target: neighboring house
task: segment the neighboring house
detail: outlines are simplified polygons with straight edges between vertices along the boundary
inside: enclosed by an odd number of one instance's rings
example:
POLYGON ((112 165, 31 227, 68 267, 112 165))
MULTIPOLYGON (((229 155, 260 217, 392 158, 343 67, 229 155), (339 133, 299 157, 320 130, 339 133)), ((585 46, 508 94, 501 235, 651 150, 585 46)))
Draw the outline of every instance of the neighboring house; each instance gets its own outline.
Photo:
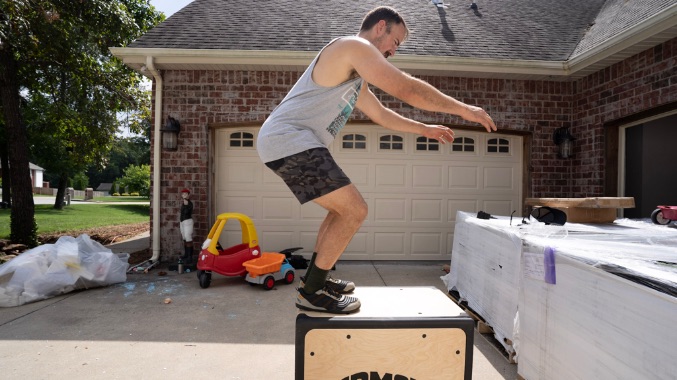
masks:
MULTIPOLYGON (((636 196, 637 217, 647 217, 660 198, 675 203, 675 183, 661 187, 644 186, 677 171, 675 160, 667 156, 677 139, 677 4, 672 0, 533 0, 477 1, 478 9, 470 9, 470 1, 446 1, 442 8, 427 1, 401 1, 196 0, 126 47, 110 49, 129 66, 153 79, 155 129, 152 136, 154 197, 152 226, 155 252, 161 249, 164 259, 177 255, 181 246, 178 222, 180 192, 185 186, 193 192, 196 243, 203 241, 217 213, 242 212, 254 218, 263 250, 302 246, 310 253, 324 212, 315 203, 300 207, 284 184, 259 161, 254 145, 260 125, 289 90, 322 46, 335 37, 357 34, 363 14, 377 5, 390 5, 401 11, 412 32, 391 63, 429 82, 447 94, 489 111, 500 130, 490 135, 456 117, 417 110, 381 92, 375 92, 387 106, 408 117, 424 122, 446 124, 456 130, 455 144, 441 146, 422 137, 397 133, 373 125, 357 111, 331 148, 340 164, 365 196, 370 215, 341 258, 361 260, 445 260, 450 257, 456 211, 484 211, 499 215, 526 215, 525 197, 636 196), (181 123, 177 151, 160 150, 158 131, 170 115, 181 123), (575 137, 572 158, 559 158, 553 135, 564 127, 575 137), (659 162, 664 173, 651 172, 659 162)), ((234 244, 241 236, 234 230, 227 234, 227 244, 234 244)))
MULTIPOLYGON (((45 169, 42 168, 32 163, 29 163, 29 167, 31 178, 32 187, 40 188, 45 187, 45 183, 49 187, 48 183, 43 182, 43 176, 45 169)), ((0 177, 2 174, 2 166, 0 163, 0 177)))
MULTIPOLYGON (((31 174, 32 183, 33 187, 41 188, 44 187, 45 182, 43 180, 44 168, 42 168, 34 164, 30 163, 29 162, 29 167, 31 174)), ((50 186, 45 186, 48 187, 50 186)))
POLYGON ((111 183, 100 183, 98 187, 97 186, 96 191, 102 192, 109 193, 111 189, 113 184, 111 183))

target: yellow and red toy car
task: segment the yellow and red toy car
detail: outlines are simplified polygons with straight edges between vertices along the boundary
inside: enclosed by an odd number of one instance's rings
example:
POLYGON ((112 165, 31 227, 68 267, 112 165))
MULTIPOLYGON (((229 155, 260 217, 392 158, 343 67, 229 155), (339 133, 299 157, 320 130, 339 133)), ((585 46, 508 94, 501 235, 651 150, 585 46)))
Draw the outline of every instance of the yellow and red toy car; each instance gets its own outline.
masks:
POLYGON ((272 289, 276 280, 283 279, 288 283, 292 283, 295 275, 293 268, 287 263, 283 253, 268 253, 262 254, 254 224, 250 217, 240 213, 224 213, 218 215, 203 245, 197 261, 197 274, 200 286, 205 289, 211 285, 212 271, 225 276, 247 276, 248 282, 263 284, 265 289, 272 289), (225 249, 219 246, 219 238, 228 220, 237 220, 240 224, 242 235, 241 243, 225 249), (249 268, 252 273, 247 274, 249 268))

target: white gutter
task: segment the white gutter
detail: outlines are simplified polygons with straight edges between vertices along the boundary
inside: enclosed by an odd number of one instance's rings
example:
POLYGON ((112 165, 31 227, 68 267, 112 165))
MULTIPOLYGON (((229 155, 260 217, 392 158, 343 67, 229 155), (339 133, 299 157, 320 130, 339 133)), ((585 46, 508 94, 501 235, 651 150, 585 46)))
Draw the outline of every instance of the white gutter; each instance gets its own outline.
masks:
POLYGON ((109 50, 127 65, 141 64, 145 63, 145 57, 153 55, 157 68, 166 65, 186 64, 195 65, 263 65, 290 66, 298 65, 307 67, 316 55, 317 51, 282 51, 260 50, 236 50, 202 49, 162 48, 141 48, 113 47, 109 50))
POLYGON ((154 61, 152 56, 146 56, 146 68, 152 75, 155 80, 156 89, 155 100, 155 117, 154 130, 155 142, 153 145, 153 160, 154 166, 153 171, 152 218, 152 256, 150 260, 154 263, 158 262, 160 255, 160 187, 161 159, 160 155, 161 151, 161 137, 162 109, 162 97, 163 83, 161 75, 156 69, 154 65, 154 61))
MULTIPOLYGON (((154 57, 156 66, 164 68, 199 69, 225 66, 247 68, 258 67, 264 70, 283 70, 290 67, 303 70, 308 66, 317 53, 304 51, 232 50, 183 49, 169 48, 110 48, 111 52, 129 66, 137 69, 145 63, 145 58, 150 55, 154 57)), ((566 75, 565 61, 551 61, 472 58, 448 56, 421 56, 402 54, 397 54, 389 61, 402 70, 414 70, 451 72, 488 73, 536 74, 558 76, 566 75)))
POLYGON ((536 75, 562 76, 566 65, 565 61, 514 60, 507 59, 480 58, 474 58, 450 56, 420 56, 404 54, 398 54, 388 60, 395 66, 403 70, 431 71, 436 72, 454 72, 457 76, 459 72, 466 73, 478 73, 536 75))

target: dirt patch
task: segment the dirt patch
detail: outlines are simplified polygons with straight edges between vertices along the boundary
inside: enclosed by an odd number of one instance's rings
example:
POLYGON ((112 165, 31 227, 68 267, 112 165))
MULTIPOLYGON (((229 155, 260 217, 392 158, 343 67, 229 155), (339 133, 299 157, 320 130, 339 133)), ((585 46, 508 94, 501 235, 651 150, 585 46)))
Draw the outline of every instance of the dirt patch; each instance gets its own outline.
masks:
POLYGON ((150 223, 148 222, 141 223, 111 226, 99 227, 75 231, 71 231, 49 234, 40 234, 38 239, 41 244, 55 243, 61 236, 71 236, 76 237, 83 234, 87 234, 92 239, 104 245, 115 243, 126 240, 150 230, 150 223))
POLYGON ((143 262, 150 259, 152 256, 152 250, 149 248, 143 250, 135 252, 131 252, 130 255, 128 262, 130 266, 132 266, 143 262))

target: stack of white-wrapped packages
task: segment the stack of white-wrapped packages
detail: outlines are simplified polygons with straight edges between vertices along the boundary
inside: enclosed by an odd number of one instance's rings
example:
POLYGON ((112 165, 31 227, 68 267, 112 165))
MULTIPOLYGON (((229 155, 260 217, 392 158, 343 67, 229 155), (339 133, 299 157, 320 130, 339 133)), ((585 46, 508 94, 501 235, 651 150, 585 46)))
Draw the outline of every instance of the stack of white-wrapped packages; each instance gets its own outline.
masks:
POLYGON ((677 372, 677 236, 677 229, 655 225, 650 222, 619 219, 611 224, 589 224, 567 223, 562 226, 548 225, 529 219, 503 217, 487 220, 476 218, 474 214, 459 212, 457 216, 450 272, 445 280, 451 293, 456 294, 492 326, 497 339, 518 362, 518 373, 527 380, 544 379, 674 379, 677 372))
POLYGON ((88 235, 81 235, 76 238, 68 236, 61 237, 55 244, 45 244, 27 251, 8 262, 0 266, 0 307, 10 307, 49 298, 75 290, 103 286, 126 281, 129 254, 116 254, 99 243, 90 239, 88 235))

